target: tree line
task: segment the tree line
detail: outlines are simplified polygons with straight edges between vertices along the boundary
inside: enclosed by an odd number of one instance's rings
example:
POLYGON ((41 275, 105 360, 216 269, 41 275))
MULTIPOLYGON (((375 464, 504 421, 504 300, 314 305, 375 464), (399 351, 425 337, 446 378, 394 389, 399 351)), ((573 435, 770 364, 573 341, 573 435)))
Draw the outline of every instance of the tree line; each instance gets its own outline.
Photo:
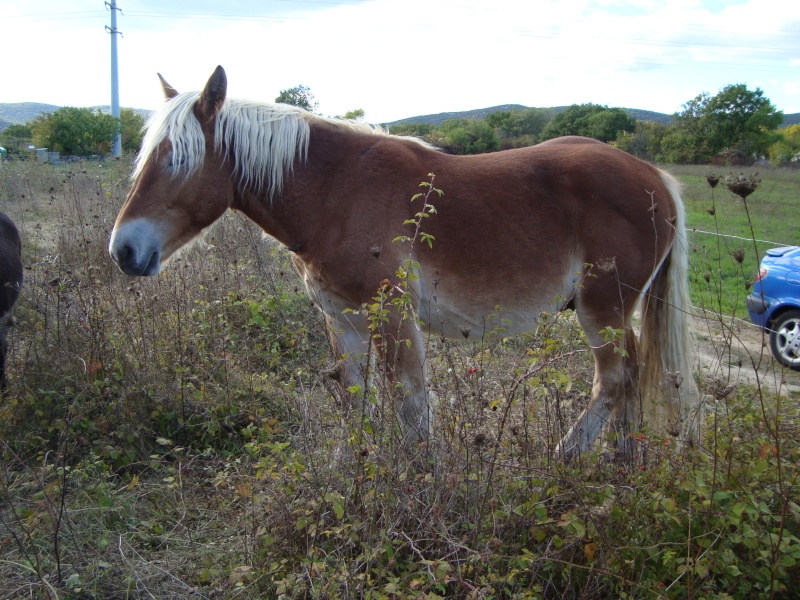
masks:
POLYGON ((654 162, 700 164, 715 162, 722 164, 747 164, 760 157, 768 157, 776 166, 797 163, 800 156, 800 124, 778 130, 783 120, 783 113, 776 109, 760 89, 750 90, 743 84, 733 84, 725 87, 715 95, 704 92, 687 102, 669 123, 636 120, 623 109, 593 104, 576 104, 560 111, 544 108, 530 108, 496 112, 483 119, 451 119, 436 125, 421 123, 405 123, 388 127, 391 133, 417 136, 446 151, 457 154, 481 153, 528 146, 564 135, 578 135, 594 138, 610 144, 641 158, 654 162))
MULTIPOLYGON (((564 135, 579 135, 598 139, 646 160, 662 163, 690 163, 747 164, 760 157, 768 157, 777 166, 800 163, 800 124, 778 130, 784 117, 758 87, 750 91, 745 84, 731 84, 714 95, 704 92, 687 102, 669 123, 636 120, 623 109, 588 103, 572 105, 560 111, 548 108, 532 108, 494 112, 483 119, 449 119, 438 125, 423 123, 405 123, 388 127, 391 133, 416 136, 448 152, 456 154, 475 154, 528 146, 564 135)), ((120 119, 89 108, 64 107, 24 124, 11 125, 0 134, 0 143, 12 152, 21 152, 30 144, 69 154, 80 155, 108 153, 118 127, 121 133, 123 151, 136 153, 141 143, 144 118, 130 109, 122 109, 120 119)), ((295 105, 315 113, 319 105, 309 87, 302 85, 281 91, 275 101, 295 105)), ((365 117, 363 109, 356 109, 340 117, 361 120, 365 117)))
POLYGON ((131 109, 122 108, 118 119, 97 109, 70 107, 62 107, 53 112, 39 115, 31 121, 23 124, 12 124, 0 133, 0 142, 12 155, 25 153, 30 145, 60 152, 65 155, 76 155, 80 156, 110 154, 113 141, 118 131, 121 135, 122 148, 124 152, 137 152, 141 144, 144 121, 143 117, 131 109))

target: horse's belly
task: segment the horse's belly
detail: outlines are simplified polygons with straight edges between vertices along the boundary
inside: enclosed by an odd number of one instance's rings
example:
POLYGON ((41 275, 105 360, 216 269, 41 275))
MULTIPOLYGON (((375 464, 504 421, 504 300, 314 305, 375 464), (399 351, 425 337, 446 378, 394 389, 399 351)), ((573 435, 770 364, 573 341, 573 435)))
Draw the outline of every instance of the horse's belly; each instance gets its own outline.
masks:
POLYGON ((549 261, 547 270, 540 268, 526 268, 524 261, 517 269, 511 270, 499 268, 491 272, 457 273, 449 277, 440 269, 423 270, 418 281, 418 315, 430 335, 443 335, 449 338, 475 340, 513 336, 535 329, 542 312, 558 312, 573 301, 581 275, 581 261, 579 256, 562 255, 559 262, 549 261))
POLYGON ((479 303, 468 297, 450 297, 440 294, 434 294, 420 301, 419 316, 426 333, 454 339, 474 341, 500 338, 520 334, 535 328, 542 312, 553 312, 563 309, 569 299, 563 298, 559 300, 530 298, 525 302, 509 299, 493 304, 489 302, 479 303))

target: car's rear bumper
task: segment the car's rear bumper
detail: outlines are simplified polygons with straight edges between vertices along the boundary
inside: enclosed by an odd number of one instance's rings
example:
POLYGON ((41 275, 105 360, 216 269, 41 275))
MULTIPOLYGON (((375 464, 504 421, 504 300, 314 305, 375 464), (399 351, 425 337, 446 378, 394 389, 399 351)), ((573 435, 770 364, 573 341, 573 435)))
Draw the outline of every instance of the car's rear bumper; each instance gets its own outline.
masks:
POLYGON ((758 294, 751 294, 746 299, 746 306, 748 311, 752 313, 761 314, 766 312, 770 305, 770 299, 758 294))
POLYGON ((753 322, 755 324, 763 328, 767 327, 768 321, 769 308, 771 304, 771 299, 760 295, 761 294, 751 294, 746 299, 746 307, 749 313, 750 318, 753 322))

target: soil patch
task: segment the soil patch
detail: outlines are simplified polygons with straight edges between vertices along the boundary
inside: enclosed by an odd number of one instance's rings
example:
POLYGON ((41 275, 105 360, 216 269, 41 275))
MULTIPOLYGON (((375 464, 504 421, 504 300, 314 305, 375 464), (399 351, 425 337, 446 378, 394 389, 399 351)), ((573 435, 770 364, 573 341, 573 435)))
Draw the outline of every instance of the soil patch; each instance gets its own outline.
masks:
POLYGON ((760 385, 790 397, 800 397, 800 373, 783 367, 771 356, 768 334, 748 321, 720 315, 694 307, 693 316, 697 337, 697 354, 701 370, 709 381, 717 381, 726 385, 737 384, 760 385))

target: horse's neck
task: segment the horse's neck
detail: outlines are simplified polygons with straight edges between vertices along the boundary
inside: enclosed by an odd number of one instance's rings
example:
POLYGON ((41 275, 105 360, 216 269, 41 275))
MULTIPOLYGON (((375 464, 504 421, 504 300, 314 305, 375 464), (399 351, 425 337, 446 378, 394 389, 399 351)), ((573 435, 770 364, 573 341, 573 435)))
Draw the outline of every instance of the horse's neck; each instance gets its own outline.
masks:
POLYGON ((350 136, 344 135, 329 126, 313 129, 307 159, 296 157, 292 172, 284 174, 283 188, 270 198, 268 191, 245 191, 232 205, 256 223, 268 234, 290 248, 303 244, 309 233, 317 228, 318 207, 325 202, 330 193, 330 182, 336 179, 336 175, 350 157, 357 153, 358 142, 354 142, 350 136))
POLYGON ((231 208, 241 212, 260 227, 266 233, 288 247, 296 245, 300 235, 300 225, 298 221, 290 217, 290 211, 292 207, 288 206, 284 198, 278 193, 275 198, 270 198, 269 193, 265 191, 256 192, 248 190, 237 196, 231 208))

